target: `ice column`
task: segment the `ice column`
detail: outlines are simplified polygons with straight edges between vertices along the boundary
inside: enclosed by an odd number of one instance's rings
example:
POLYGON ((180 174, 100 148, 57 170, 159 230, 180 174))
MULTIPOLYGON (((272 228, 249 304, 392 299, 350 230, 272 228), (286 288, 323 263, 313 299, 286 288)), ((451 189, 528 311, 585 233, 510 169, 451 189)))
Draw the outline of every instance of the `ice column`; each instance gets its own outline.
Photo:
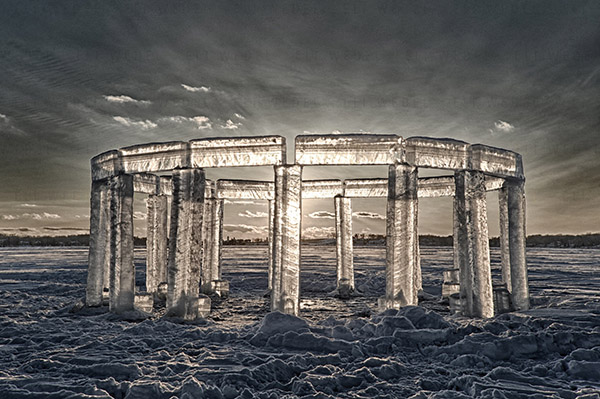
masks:
POLYGON ((275 213, 275 200, 268 200, 268 205, 269 209, 268 214, 268 273, 268 290, 271 291, 272 290, 274 273, 273 272, 273 251, 274 235, 275 213))
POLYGON ((486 199, 485 177, 483 173, 475 171, 460 171, 455 173, 455 183, 456 187, 454 205, 455 229, 455 235, 457 242, 455 246, 460 277, 460 303, 463 316, 490 317, 494 316, 493 296, 489 252, 486 199))
POLYGON ((508 211, 508 190, 504 184, 503 187, 498 191, 499 203, 499 220, 500 234, 499 238, 500 244, 502 278, 502 280, 509 292, 512 290, 511 283, 510 258, 509 222, 508 211))
POLYGON ((418 260, 418 241, 417 210, 418 203, 417 196, 418 173, 416 167, 401 163, 397 163, 389 167, 386 236, 386 296, 379 301, 380 308, 397 308, 408 305, 416 305, 418 301, 417 295, 418 291, 415 277, 418 260))
POLYGON ((89 258, 86 293, 86 306, 98 306, 102 305, 103 288, 108 288, 108 283, 110 255, 110 244, 109 240, 110 232, 110 218, 109 214, 110 204, 108 196, 108 186, 106 181, 92 181, 91 198, 90 227, 89 258))
POLYGON ((509 223, 508 234, 510 246, 510 264, 511 286, 511 293, 513 305, 516 310, 528 310, 530 305, 529 298, 528 276, 525 251, 526 247, 525 212, 525 204, 524 181, 511 180, 507 180, 504 185, 507 191, 508 203, 508 219, 509 223))
POLYGON ((168 232, 167 219, 167 210, 168 198, 164 195, 150 195, 147 200, 147 257, 146 280, 146 291, 150 293, 157 292, 158 285, 167 282, 167 236, 168 232))
POLYGON ((354 290, 353 248, 352 235, 352 214, 351 199, 340 196, 334 197, 335 210, 337 270, 337 292, 340 297, 345 298, 349 297, 354 290))
POLYGON ((168 270, 167 315, 182 317, 186 319, 194 319, 198 317, 199 295, 199 285, 202 256, 202 228, 205 182, 205 175, 203 169, 176 169, 173 173, 172 181, 173 189, 171 212, 168 270))
POLYGON ((222 237, 223 217, 223 200, 213 198, 205 199, 205 216, 204 225, 206 226, 204 236, 204 251, 202 271, 202 292, 206 294, 217 294, 222 296, 228 294, 228 284, 221 280, 222 237))
POLYGON ((113 177, 110 181, 110 263, 109 311, 118 313, 134 309, 135 283, 133 226, 133 175, 124 174, 113 177))
POLYGON ((285 313, 297 315, 299 311, 300 242, 301 226, 301 200, 302 168, 297 165, 275 166, 275 209, 273 243, 273 280, 271 296, 271 310, 278 310, 285 313))

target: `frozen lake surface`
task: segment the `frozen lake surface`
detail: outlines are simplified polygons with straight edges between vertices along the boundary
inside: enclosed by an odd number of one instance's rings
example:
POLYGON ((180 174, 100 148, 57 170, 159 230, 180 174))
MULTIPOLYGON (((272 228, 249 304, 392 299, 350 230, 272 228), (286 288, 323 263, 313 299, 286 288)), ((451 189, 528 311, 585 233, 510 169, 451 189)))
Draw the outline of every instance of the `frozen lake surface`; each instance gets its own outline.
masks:
MULTIPOLYGON (((268 298, 262 297, 266 289, 266 247, 224 247, 223 277, 231 282, 231 297, 225 300, 213 299, 214 311, 208 320, 194 324, 182 324, 156 316, 145 320, 128 320, 99 311, 73 311, 74 305, 85 295, 87 248, 0 248, 0 398, 237 398, 332 397, 353 398, 456 398, 479 397, 508 398, 600 398, 600 249, 527 249, 533 310, 506 314, 487 320, 472 320, 450 315, 440 296, 443 270, 452 266, 452 248, 421 247, 424 290, 421 306, 377 314, 376 299, 384 293, 385 248, 355 247, 356 286, 363 294, 345 302, 330 295, 335 287, 335 247, 303 247, 301 318, 268 312, 268 298)), ((136 250, 137 284, 143 289, 144 249, 136 250)), ((498 250, 492 248, 493 278, 500 279, 498 250)))

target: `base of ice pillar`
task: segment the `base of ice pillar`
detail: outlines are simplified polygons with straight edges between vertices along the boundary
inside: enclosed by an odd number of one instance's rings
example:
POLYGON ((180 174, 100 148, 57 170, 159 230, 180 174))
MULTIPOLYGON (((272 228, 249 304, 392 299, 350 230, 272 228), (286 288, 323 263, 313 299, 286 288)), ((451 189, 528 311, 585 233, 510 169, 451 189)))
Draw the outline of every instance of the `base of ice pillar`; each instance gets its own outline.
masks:
POLYGON ((146 313, 152 313, 153 309, 154 301, 154 297, 153 293, 136 293, 134 299, 134 308, 138 310, 142 311, 146 313))
POLYGON ((223 280, 214 280, 202 285, 201 288, 202 293, 206 295, 217 295, 221 297, 227 297, 229 294, 229 281, 223 280))
POLYGON ((335 293, 338 297, 342 299, 346 299, 351 298, 355 291, 354 284, 348 279, 344 279, 344 278, 338 281, 338 285, 335 293))
POLYGON ((406 304, 405 301, 400 300, 388 299, 388 298, 384 296, 378 298, 378 311, 382 312, 388 309, 395 309, 397 310, 407 305, 406 304))
POLYGON ((493 288, 494 302, 494 309, 496 315, 509 312, 513 310, 510 297, 510 294, 505 284, 501 283, 502 284, 494 284, 493 288))
POLYGON ((210 297, 206 296, 207 295, 200 294, 197 300, 197 317, 205 318, 209 316, 210 315, 211 307, 211 301, 210 297))

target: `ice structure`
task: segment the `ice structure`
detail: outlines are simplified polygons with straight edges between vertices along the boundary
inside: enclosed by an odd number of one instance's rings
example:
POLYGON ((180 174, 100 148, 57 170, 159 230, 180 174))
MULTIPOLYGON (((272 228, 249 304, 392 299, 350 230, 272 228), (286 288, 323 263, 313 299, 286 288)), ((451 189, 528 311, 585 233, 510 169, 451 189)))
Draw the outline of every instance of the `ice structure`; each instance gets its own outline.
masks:
POLYGON ((354 281, 352 237, 352 198, 387 197, 386 254, 386 293, 378 302, 381 309, 394 309, 418 303, 418 293, 422 288, 418 236, 418 197, 454 197, 454 268, 445 274, 443 295, 450 296, 450 307, 466 316, 485 317, 511 310, 525 310, 530 307, 525 252, 525 208, 524 179, 521 156, 511 151, 449 139, 414 137, 406 139, 396 135, 343 134, 339 135, 300 135, 295 138, 295 164, 286 164, 286 138, 276 136, 198 139, 187 142, 150 143, 106 152, 91 159, 92 179, 89 264, 86 302, 88 306, 102 306, 107 292, 110 311, 118 313, 139 308, 151 312, 154 295, 166 295, 167 314, 187 319, 206 316, 210 310, 210 295, 227 296, 229 282, 221 280, 221 252, 224 199, 268 200, 269 204, 269 235, 268 284, 271 295, 271 310, 297 315, 299 310, 301 206, 303 198, 332 198, 335 202, 337 265, 337 294, 345 299, 355 292, 354 281), (148 193, 148 219, 146 293, 135 293, 133 253, 133 192, 148 193), (491 279, 485 191, 499 190, 503 286, 493 288, 491 279), (302 166, 389 165, 388 179, 362 179, 302 181, 302 166), (267 165, 274 166, 274 181, 220 180, 206 181, 204 168, 267 165), (454 176, 418 178, 419 167, 454 170, 454 176), (167 224, 170 201, 170 225, 167 224))

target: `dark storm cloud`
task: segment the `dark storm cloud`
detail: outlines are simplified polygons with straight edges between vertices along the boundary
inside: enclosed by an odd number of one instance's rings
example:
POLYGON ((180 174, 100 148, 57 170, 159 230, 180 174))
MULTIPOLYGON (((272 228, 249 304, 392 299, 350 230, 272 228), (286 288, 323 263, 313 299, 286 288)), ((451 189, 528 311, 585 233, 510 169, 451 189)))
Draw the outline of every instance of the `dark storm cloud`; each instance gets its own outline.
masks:
POLYGON ((529 232, 597 230, 600 216, 592 217, 599 196, 600 138, 600 4, 592 1, 422 2, 203 2, 115 1, 15 2, 5 2, 0 18, 0 134, 1 200, 79 198, 82 204, 87 203, 90 157, 105 150, 142 142, 176 140, 219 135, 280 134, 290 139, 301 132, 362 131, 448 137, 513 149, 523 154, 528 182, 529 232))

